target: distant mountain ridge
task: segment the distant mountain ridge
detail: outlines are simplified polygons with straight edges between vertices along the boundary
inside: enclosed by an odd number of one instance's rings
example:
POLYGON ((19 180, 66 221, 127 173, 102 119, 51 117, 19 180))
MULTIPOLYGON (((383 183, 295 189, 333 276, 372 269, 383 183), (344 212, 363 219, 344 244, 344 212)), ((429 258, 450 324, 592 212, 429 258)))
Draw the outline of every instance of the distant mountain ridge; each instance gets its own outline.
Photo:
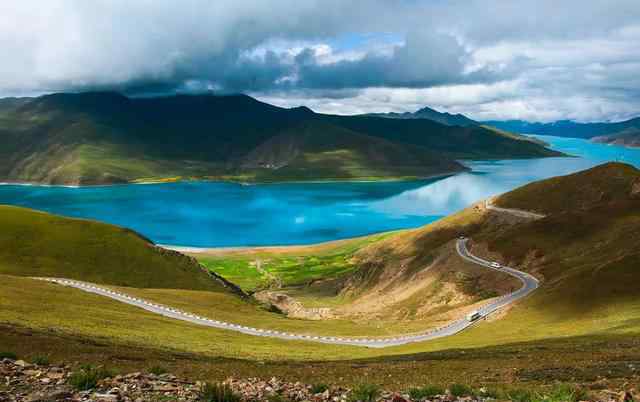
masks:
POLYGON ((387 113, 377 113, 367 114, 370 116, 399 119, 428 119, 449 126, 460 126, 464 127, 481 125, 479 123, 461 114, 452 114, 445 112, 439 112, 429 107, 425 107, 414 112, 397 113, 393 112, 387 113))
POLYGON ((245 95, 179 95, 155 98, 130 98, 114 92, 90 92, 77 94, 63 93, 31 98, 7 98, 0 101, 0 181, 63 184, 95 184, 177 180, 191 178, 255 182, 300 180, 407 179, 454 173, 466 169, 455 160, 469 158, 520 158, 553 156, 559 154, 539 145, 479 126, 460 127, 443 125, 427 119, 390 119, 368 116, 339 116, 318 114, 305 107, 286 109, 267 104, 245 95))
POLYGON ((633 147, 640 147, 640 125, 637 127, 629 127, 619 132, 612 134, 602 136, 594 137, 591 140, 595 142, 626 146, 633 147))
POLYGON ((550 123, 532 123, 520 120, 496 121, 487 121, 482 123, 504 130, 524 134, 530 134, 580 138, 589 139, 594 137, 598 137, 616 135, 625 131, 631 128, 640 129, 640 116, 629 120, 613 123, 579 123, 567 120, 563 120, 550 123))

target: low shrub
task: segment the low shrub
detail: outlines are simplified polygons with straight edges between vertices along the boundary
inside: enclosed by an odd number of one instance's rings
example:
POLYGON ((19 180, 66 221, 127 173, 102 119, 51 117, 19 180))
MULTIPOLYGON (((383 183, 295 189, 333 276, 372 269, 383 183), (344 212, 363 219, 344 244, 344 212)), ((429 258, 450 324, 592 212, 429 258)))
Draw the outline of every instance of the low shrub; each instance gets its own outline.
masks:
POLYGON ((530 390, 517 388, 506 391, 505 395, 507 399, 513 402, 531 402, 536 399, 536 395, 530 390))
POLYGON ((474 395, 472 388, 463 384, 453 384, 449 387, 449 391, 452 395, 457 397, 472 396, 474 395))
POLYGON ((413 388, 408 391, 408 393, 412 400, 420 400, 430 398, 432 398, 437 395, 441 395, 445 394, 445 390, 441 387, 433 385, 425 385, 427 386, 413 388))
POLYGON ((50 363, 49 357, 44 355, 37 355, 31 359, 31 362, 34 364, 41 366, 49 365, 50 363))
POLYGON ((73 372, 69 380, 69 384, 78 390, 83 391, 92 389, 96 387, 99 381, 105 378, 112 377, 112 372, 102 367, 95 367, 88 365, 82 367, 78 370, 73 372))
POLYGON ((233 392, 233 391, 229 386, 225 384, 205 383, 199 393, 199 400, 203 402, 240 402, 241 399, 239 395, 233 392))
POLYGON ((361 384, 352 389, 349 399, 349 401, 354 402, 375 402, 381 392, 379 387, 374 384, 361 384))
POLYGON ((168 371, 164 367, 155 365, 157 366, 153 366, 148 370, 150 374, 159 375, 166 374, 168 371))
POLYGON ((319 384, 313 384, 311 390, 312 394, 319 394, 324 392, 330 388, 325 384, 321 383, 319 384))
POLYGON ((11 352, 0 352, 0 359, 8 358, 9 359, 15 360, 17 359, 17 355, 15 353, 11 352))
POLYGON ((537 401, 544 402, 576 402, 589 399, 587 393, 583 389, 567 384, 558 384, 552 388, 549 392, 539 396, 537 401))

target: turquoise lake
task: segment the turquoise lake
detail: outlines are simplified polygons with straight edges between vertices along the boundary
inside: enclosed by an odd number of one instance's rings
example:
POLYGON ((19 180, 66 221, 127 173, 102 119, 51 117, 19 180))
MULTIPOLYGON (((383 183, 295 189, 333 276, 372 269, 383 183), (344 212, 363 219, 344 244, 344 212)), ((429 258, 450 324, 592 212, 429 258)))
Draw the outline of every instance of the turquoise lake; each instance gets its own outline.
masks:
POLYGON ((578 157, 465 162, 473 171, 439 179, 407 182, 278 184, 251 185, 211 182, 186 182, 180 183, 73 188, 23 185, 0 185, 0 204, 12 204, 69 216, 95 219, 131 228, 160 244, 200 247, 306 244, 351 237, 389 230, 416 227, 431 222, 489 196, 502 193, 532 181, 582 170, 607 161, 621 161, 640 167, 640 150, 592 143, 581 139, 539 136, 553 148, 578 157))

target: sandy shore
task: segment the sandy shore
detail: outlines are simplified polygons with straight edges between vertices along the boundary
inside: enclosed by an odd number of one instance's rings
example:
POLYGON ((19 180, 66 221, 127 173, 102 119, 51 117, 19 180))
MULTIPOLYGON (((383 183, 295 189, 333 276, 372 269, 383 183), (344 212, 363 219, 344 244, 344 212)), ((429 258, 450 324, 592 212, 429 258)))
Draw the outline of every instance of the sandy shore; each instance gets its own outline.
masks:
POLYGON ((157 244, 158 247, 176 251, 186 254, 191 254, 216 256, 234 254, 248 254, 271 253, 292 253, 299 254, 317 252, 326 249, 334 248, 369 237, 367 236, 361 236, 353 238, 336 240, 324 242, 305 245, 258 246, 224 247, 195 247, 157 244))
POLYGON ((105 187, 135 185, 170 184, 185 182, 207 182, 232 183, 247 186, 255 185, 286 184, 311 184, 334 183, 366 183, 389 182, 416 181, 442 178, 469 171, 472 169, 465 168, 465 169, 412 178, 406 178, 400 177, 396 178, 358 179, 343 179, 309 180, 298 181, 294 180, 288 180, 268 182, 246 182, 234 180, 206 179, 195 179, 165 180, 161 179, 146 181, 133 181, 125 183, 84 184, 53 184, 33 182, 0 182, 0 185, 32 186, 47 187, 77 188, 92 187, 105 187))

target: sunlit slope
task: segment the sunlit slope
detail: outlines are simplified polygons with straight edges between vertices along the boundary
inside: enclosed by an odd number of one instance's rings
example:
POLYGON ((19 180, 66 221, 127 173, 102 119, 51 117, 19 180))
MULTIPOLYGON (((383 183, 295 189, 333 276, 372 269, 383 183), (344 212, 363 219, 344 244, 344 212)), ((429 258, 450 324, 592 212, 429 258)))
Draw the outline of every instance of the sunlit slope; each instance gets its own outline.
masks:
POLYGON ((505 260, 525 267, 543 279, 544 284, 536 296, 536 306, 555 318, 571 320, 618 305, 612 315, 628 315, 628 325, 637 327, 640 322, 640 287, 631 285, 640 281, 640 171, 628 165, 616 163, 608 163, 580 173, 538 182, 514 191, 498 198, 498 205, 529 209, 547 214, 546 218, 498 230, 485 232, 477 239, 488 245, 488 249, 501 254, 505 260))
POLYGON ((223 286, 203 272, 195 261, 185 256, 158 248, 139 235, 127 229, 92 221, 66 218, 32 210, 9 206, 0 206, 0 274, 27 276, 45 276, 69 278, 105 284, 151 288, 168 288, 222 291, 223 286))
MULTIPOLYGON (((556 177, 528 184, 503 195, 495 201, 496 205, 501 207, 527 210, 545 214, 577 213, 581 214, 592 208, 609 206, 632 210, 640 196, 640 172, 631 165, 610 162, 582 172, 565 176, 556 177)), ((612 214, 612 218, 616 215, 612 214)))
MULTIPOLYGON (((75 254, 70 244, 77 243, 92 251, 92 243, 101 244, 125 234, 126 242, 118 243, 119 250, 145 266, 162 264, 143 264, 150 256, 136 260, 136 254, 127 251, 128 244, 141 244, 155 250, 136 235, 110 226, 97 238, 54 216, 12 208, 3 208, 2 221, 13 235, 2 237, 2 275, 0 283, 0 321, 40 329, 55 328, 73 336, 97 337, 108 342, 174 349, 217 356, 287 359, 344 359, 405 354, 464 347, 468 348, 529 342, 543 346, 560 339, 576 348, 595 342, 614 342, 614 337, 632 337, 640 334, 640 292, 634 284, 639 280, 640 220, 636 190, 637 170, 621 164, 610 164, 560 179, 564 186, 541 185, 529 195, 552 200, 564 193, 590 185, 598 191, 586 193, 568 207, 540 206, 547 217, 535 221, 485 209, 482 203, 428 226, 359 244, 358 250, 350 250, 353 266, 338 275, 331 269, 326 282, 314 275, 313 281, 296 287, 296 296, 320 303, 342 297, 332 308, 345 308, 344 314, 352 313, 355 318, 320 321, 291 320, 224 292, 210 292, 203 286, 177 277, 172 281, 181 286, 141 278, 135 268, 120 268, 118 264, 104 262, 95 251, 88 260, 102 269, 98 272, 87 268, 87 258, 75 254), (470 237, 473 252, 532 273, 542 281, 539 289, 504 313, 454 337, 380 350, 373 350, 259 338, 177 322, 98 296, 10 275, 40 275, 73 276, 101 283, 130 286, 127 292, 189 311, 242 324, 299 332, 372 336, 414 331, 474 302, 484 300, 482 291, 508 292, 514 285, 497 272, 486 277, 481 268, 469 267, 452 252, 451 246, 462 233, 470 237), (38 240, 43 223, 54 234, 38 240), (365 313, 368 321, 357 321, 357 313, 365 313), (82 234, 81 238, 68 237, 69 232, 82 234), (449 291, 439 293, 438 282, 449 291), (27 217, 38 224, 22 223, 27 217), (62 245, 52 253, 51 244, 62 245), (67 257, 75 266, 64 265, 67 257), (34 257, 38 249, 44 258, 34 257), (454 303, 435 303, 450 300, 454 303)), ((506 201, 499 197, 496 204, 507 207, 506 201)), ((171 276, 164 269, 158 277, 171 276)))
POLYGON ((442 174, 450 174, 465 170, 460 164, 428 149, 419 146, 399 143, 376 137, 364 135, 335 125, 317 120, 309 120, 289 129, 261 144, 246 156, 243 166, 248 172, 252 167, 258 181, 274 181, 292 179, 306 180, 351 179, 419 178, 442 174), (258 169, 266 166, 270 169, 258 169))
MULTIPOLYGON (((473 253, 531 272, 541 280, 541 287, 502 318, 466 333, 420 346, 406 346, 417 352, 422 346, 430 350, 444 347, 485 345, 577 335, 640 333, 640 288, 632 285, 640 280, 640 225, 639 170, 625 164, 606 164, 580 173, 531 184, 499 197, 496 202, 498 206, 537 211, 548 215, 538 220, 525 219, 505 213, 486 210, 482 204, 417 230, 404 232, 363 248, 358 254, 360 270, 350 273, 346 289, 368 299, 376 295, 387 302, 397 289, 410 289, 416 284, 419 272, 429 266, 431 271, 446 258, 446 245, 452 243, 458 235, 470 236, 473 253)), ((428 299, 424 293, 416 292, 419 301, 428 306, 428 299)), ((494 277, 491 284, 495 287, 504 278, 494 277)), ((464 288, 458 287, 459 294, 464 294, 464 288)))

